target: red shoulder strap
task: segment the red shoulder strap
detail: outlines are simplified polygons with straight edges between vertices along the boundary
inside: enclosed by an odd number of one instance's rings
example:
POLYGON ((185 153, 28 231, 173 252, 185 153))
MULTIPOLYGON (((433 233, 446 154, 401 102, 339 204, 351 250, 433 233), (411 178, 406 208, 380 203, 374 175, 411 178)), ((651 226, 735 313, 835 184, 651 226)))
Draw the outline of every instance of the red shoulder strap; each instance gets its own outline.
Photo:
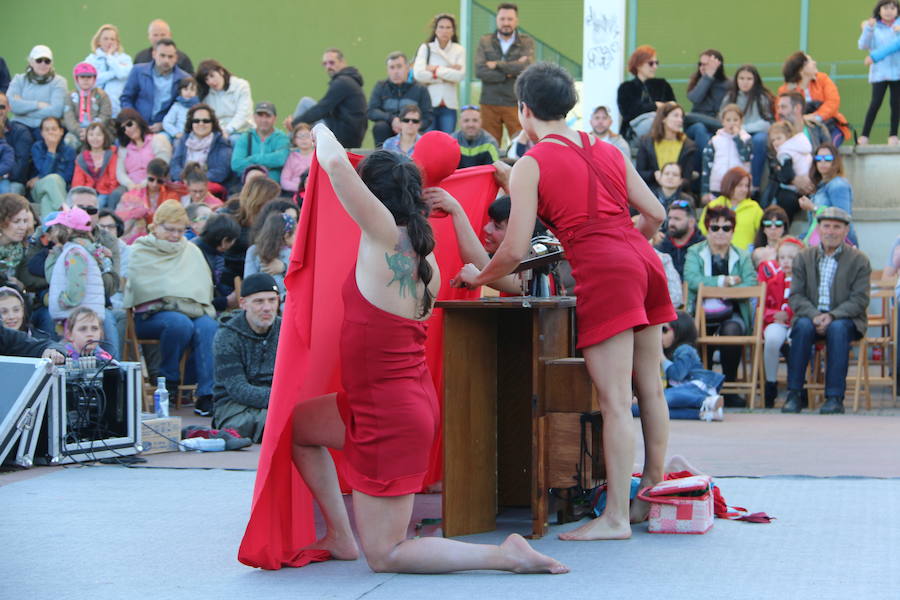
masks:
POLYGON ((562 136, 555 134, 546 135, 544 139, 554 139, 562 142, 573 150, 582 158, 594 175, 588 178, 588 197, 586 201, 586 205, 587 213, 590 218, 595 218, 598 212, 596 189, 596 180, 599 180, 606 190, 610 197, 614 199, 620 194, 616 191, 608 177, 596 164, 593 158, 591 141, 588 135, 584 132, 578 132, 583 146, 579 146, 568 139, 562 136))

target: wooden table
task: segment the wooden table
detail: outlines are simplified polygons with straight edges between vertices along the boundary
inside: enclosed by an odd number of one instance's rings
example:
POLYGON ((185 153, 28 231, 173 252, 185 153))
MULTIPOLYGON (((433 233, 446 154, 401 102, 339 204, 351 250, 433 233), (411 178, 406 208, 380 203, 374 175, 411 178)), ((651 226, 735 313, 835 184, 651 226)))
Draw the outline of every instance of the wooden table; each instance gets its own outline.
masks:
POLYGON ((444 362, 443 434, 444 438, 443 531, 445 536, 457 536, 495 530, 497 509, 502 506, 530 506, 532 510, 532 534, 538 538, 546 533, 548 505, 543 465, 545 438, 542 401, 543 377, 542 361, 572 356, 575 297, 513 297, 437 302, 436 306, 444 310, 444 362))

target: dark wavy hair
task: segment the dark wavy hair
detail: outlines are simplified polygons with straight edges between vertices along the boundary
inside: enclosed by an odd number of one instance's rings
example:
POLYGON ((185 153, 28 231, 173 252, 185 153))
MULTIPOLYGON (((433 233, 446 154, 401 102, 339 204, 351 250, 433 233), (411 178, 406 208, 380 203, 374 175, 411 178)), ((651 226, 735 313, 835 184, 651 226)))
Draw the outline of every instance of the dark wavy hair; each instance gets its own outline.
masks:
POLYGON ((734 228, 736 225, 736 212, 727 206, 716 206, 707 208, 704 220, 704 225, 707 230, 709 230, 709 224, 721 218, 726 219, 734 228))
POLYGON ((431 33, 425 43, 429 43, 436 40, 436 28, 441 20, 445 19, 450 21, 453 27, 453 33, 451 38, 451 42, 459 43, 457 32, 457 24, 454 16, 448 13, 438 13, 433 19, 431 25, 431 33))
POLYGON ((291 200, 283 199, 273 199, 266 202, 255 218, 254 223, 250 231, 250 244, 257 244, 260 231, 268 216, 274 213, 282 214, 291 209, 295 210, 299 216, 300 209, 298 205, 291 200))
POLYGON ((784 62, 782 70, 783 78, 786 83, 798 83, 801 79, 801 71, 809 59, 806 53, 801 50, 798 50, 790 55, 784 62))
POLYGON ((151 133, 148 125, 140 113, 133 109, 129 108, 122 108, 115 119, 116 129, 116 134, 120 147, 124 147, 133 141, 126 135, 124 126, 126 122, 132 121, 139 127, 142 138, 146 138, 151 133))
POLYGON ((200 110, 207 110, 212 121, 212 134, 221 133, 221 126, 213 108, 207 104, 200 103, 191 107, 187 112, 185 124, 185 134, 189 134, 192 133, 192 120, 196 112, 200 110))
POLYGON ((364 184, 385 206, 391 212, 397 226, 406 226, 411 244, 418 257, 417 276, 424 285, 424 295, 419 316, 423 317, 432 309, 433 297, 428 287, 433 275, 433 269, 426 259, 434 249, 435 241, 432 229, 427 218, 430 211, 422 196, 422 177, 418 168, 407 156, 391 151, 377 150, 366 157, 358 166, 358 173, 364 184))
POLYGON ((695 346, 698 335, 694 320, 688 312, 681 310, 676 312, 677 317, 675 321, 670 322, 668 325, 674 331, 674 337, 672 345, 663 350, 667 358, 672 359, 675 349, 683 345, 695 346))
POLYGON ((0 194, 0 227, 4 227, 8 225, 11 220, 23 210, 29 210, 29 202, 25 197, 18 194, 10 193, 0 194))
POLYGON ((201 62, 198 67, 195 77, 197 85, 198 97, 202 100, 209 94, 210 88, 206 81, 207 76, 216 71, 220 72, 224 80, 223 90, 229 90, 231 74, 219 61, 212 59, 208 59, 201 62))
MULTIPOLYGON (((784 235, 787 235, 790 224, 790 220, 786 212, 782 207, 773 204, 767 207, 764 212, 762 217, 762 221, 767 220, 781 220, 784 224, 784 235)), ((768 244, 768 240, 765 234, 765 228, 760 224, 753 243, 753 248, 759 248, 764 247, 768 244)))
MULTIPOLYGON (((714 81, 725 81, 727 78, 724 72, 724 58, 721 52, 715 49, 708 49, 699 55, 702 56, 712 56, 716 58, 721 62, 714 75, 714 81)), ((694 89, 702 76, 699 69, 699 60, 698 63, 698 68, 691 76, 687 89, 689 92, 694 89)))
MULTIPOLYGON (((819 151, 825 149, 833 156, 831 178, 845 176, 843 162, 841 154, 837 147, 832 142, 823 142, 816 147, 813 152, 813 158, 817 155, 819 151)), ((810 170, 810 178, 813 184, 817 186, 824 180, 816 166, 817 162, 813 160, 810 170)))
MULTIPOLYGON (((654 142, 659 142, 665 139, 665 126, 664 121, 670 114, 676 110, 681 110, 684 116, 686 113, 681 105, 673 101, 668 101, 658 108, 650 129, 649 135, 654 142)), ((676 137, 679 141, 683 141, 686 135, 683 130, 676 133, 676 137)))
POLYGON ((737 81, 738 75, 743 72, 750 73, 754 80, 753 85, 747 95, 747 102, 744 112, 749 112, 751 106, 756 105, 757 111, 761 118, 769 121, 774 120, 775 104, 775 96, 764 84, 758 69, 753 64, 744 64, 737 69, 731 82, 726 97, 725 104, 736 103, 739 92, 737 81), (768 101, 768 107, 765 106, 765 101, 768 101))
POLYGON ((528 67, 518 77, 515 84, 515 90, 519 102, 527 105, 532 111, 537 119, 544 121, 552 121, 564 119, 577 102, 577 94, 572 76, 563 68, 555 64, 547 62, 539 62, 528 67))

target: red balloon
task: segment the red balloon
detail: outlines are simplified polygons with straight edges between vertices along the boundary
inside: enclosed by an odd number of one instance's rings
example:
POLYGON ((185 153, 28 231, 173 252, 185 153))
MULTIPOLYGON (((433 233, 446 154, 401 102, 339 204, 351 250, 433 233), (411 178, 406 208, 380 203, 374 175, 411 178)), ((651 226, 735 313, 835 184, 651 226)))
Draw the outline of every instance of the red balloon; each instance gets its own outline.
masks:
POLYGON ((422 171, 424 187, 434 187, 456 170, 460 159, 460 149, 456 140, 448 134, 438 131, 431 131, 424 134, 416 143, 412 158, 422 171))

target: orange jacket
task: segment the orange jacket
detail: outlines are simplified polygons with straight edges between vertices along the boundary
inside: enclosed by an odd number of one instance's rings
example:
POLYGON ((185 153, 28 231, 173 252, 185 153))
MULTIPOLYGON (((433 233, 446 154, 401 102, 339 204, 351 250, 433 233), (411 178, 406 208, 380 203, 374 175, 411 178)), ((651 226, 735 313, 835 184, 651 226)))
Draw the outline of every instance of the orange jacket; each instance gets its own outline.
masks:
POLYGON ((72 182, 72 187, 83 186, 94 188, 98 194, 109 194, 119 186, 116 175, 117 157, 117 153, 112 152, 109 161, 106 165, 104 170, 95 178, 88 172, 93 167, 89 153, 82 152, 76 158, 72 182))
MULTIPOLYGON (((818 72, 815 79, 809 83, 809 95, 815 101, 821 102, 820 107, 811 114, 820 117, 823 122, 832 118, 836 119, 838 127, 843 133, 845 140, 850 139, 850 132, 846 118, 839 112, 840 102, 840 94, 836 85, 826 73, 818 72)), ((778 94, 793 91, 804 92, 795 85, 786 83, 778 88, 778 94)))

